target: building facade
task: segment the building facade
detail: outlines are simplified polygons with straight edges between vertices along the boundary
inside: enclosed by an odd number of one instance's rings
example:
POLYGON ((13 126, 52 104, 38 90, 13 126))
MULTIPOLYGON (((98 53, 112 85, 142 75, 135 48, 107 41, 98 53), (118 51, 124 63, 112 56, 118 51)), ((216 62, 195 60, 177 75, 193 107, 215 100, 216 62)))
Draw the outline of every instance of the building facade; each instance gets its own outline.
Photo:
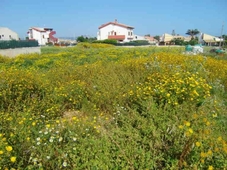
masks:
POLYGON ((97 35, 97 40, 113 39, 118 41, 119 42, 129 42, 133 40, 134 36, 133 29, 135 28, 124 24, 118 23, 118 21, 116 20, 113 22, 109 22, 100 26, 97 35))
POLYGON ((17 33, 6 27, 0 27, 0 40, 19 40, 19 37, 17 33))
POLYGON ((58 42, 58 39, 53 36, 57 32, 52 30, 54 29, 50 28, 43 28, 35 27, 31 27, 27 33, 28 37, 28 39, 35 40, 37 40, 40 46, 41 45, 46 45, 48 43, 53 43, 53 44, 58 42))
POLYGON ((224 39, 219 37, 214 36, 207 34, 204 33, 200 33, 198 37, 199 39, 199 43, 200 43, 204 45, 211 46, 215 46, 220 45, 220 43, 224 42, 224 39))

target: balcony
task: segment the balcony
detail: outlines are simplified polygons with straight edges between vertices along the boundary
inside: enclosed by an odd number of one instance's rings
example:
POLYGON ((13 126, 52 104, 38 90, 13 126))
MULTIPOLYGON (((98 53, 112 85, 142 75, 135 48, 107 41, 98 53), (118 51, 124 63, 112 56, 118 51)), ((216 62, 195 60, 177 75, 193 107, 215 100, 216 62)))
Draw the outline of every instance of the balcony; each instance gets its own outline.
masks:
POLYGON ((108 39, 120 40, 124 40, 125 39, 125 35, 110 35, 109 34, 108 39))

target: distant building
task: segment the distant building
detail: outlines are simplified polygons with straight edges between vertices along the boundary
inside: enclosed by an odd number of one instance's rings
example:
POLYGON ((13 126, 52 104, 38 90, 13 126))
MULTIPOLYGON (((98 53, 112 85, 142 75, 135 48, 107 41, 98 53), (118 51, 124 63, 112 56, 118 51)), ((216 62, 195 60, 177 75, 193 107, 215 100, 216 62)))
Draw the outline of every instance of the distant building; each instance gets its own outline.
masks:
POLYGON ((17 33, 6 27, 0 27, 0 40, 19 40, 19 37, 17 33))
POLYGON ((118 22, 116 19, 114 22, 109 22, 100 26, 97 35, 97 40, 114 39, 118 41, 119 42, 129 42, 133 40, 134 36, 133 31, 134 27, 119 23, 118 22))
POLYGON ((59 40, 52 35, 56 34, 56 31, 52 31, 54 30, 51 28, 43 28, 35 27, 31 27, 27 33, 29 39, 37 40, 40 46, 41 45, 46 45, 48 43, 57 43, 58 41, 59 40))
POLYGON ((221 38, 214 36, 203 33, 200 33, 198 37, 199 37, 199 41, 201 44, 210 46, 215 45, 219 45, 222 41, 223 43, 223 38, 221 38))
POLYGON ((151 44, 157 44, 158 42, 159 41, 154 38, 155 37, 149 36, 144 36, 145 40, 146 40, 151 44))
POLYGON ((144 40, 149 41, 144 37, 146 36, 134 35, 133 40, 144 40))
POLYGON ((190 41, 191 39, 191 37, 187 37, 179 35, 180 34, 174 35, 175 36, 166 33, 161 36, 159 41, 160 45, 170 45, 172 40, 176 39, 180 39, 186 41, 190 41))

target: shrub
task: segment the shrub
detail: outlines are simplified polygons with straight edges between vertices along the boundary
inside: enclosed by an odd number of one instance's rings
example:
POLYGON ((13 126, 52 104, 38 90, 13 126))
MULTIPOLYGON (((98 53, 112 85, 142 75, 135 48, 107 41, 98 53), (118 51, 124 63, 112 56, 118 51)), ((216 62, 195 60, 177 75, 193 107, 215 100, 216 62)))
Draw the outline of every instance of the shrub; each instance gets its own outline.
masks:
POLYGON ((100 43, 109 44, 116 45, 117 44, 117 40, 109 39, 105 39, 107 40, 97 40, 92 43, 100 43))
POLYGON ((85 48, 107 48, 112 47, 114 46, 110 44, 100 43, 79 43, 78 42, 77 47, 82 48, 80 47, 85 48))
POLYGON ((117 46, 137 46, 150 45, 148 41, 144 40, 137 40, 135 41, 128 42, 122 43, 118 43, 117 46))

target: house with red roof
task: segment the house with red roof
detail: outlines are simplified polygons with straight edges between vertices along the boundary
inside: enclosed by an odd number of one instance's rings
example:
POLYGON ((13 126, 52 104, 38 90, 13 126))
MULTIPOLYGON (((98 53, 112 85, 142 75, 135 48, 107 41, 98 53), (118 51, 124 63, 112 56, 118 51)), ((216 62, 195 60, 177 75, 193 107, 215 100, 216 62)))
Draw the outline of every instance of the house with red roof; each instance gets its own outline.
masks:
POLYGON ((57 43, 58 41, 59 40, 52 35, 56 34, 56 31, 52 31, 54 30, 51 28, 45 28, 35 27, 31 27, 27 33, 29 39, 32 40, 37 40, 40 46, 41 45, 46 45, 48 43, 57 43))
POLYGON ((129 42, 133 40, 134 36, 133 31, 134 27, 119 23, 116 19, 114 22, 109 22, 104 24, 99 27, 99 30, 97 34, 97 40, 113 39, 118 41, 119 42, 129 42))

